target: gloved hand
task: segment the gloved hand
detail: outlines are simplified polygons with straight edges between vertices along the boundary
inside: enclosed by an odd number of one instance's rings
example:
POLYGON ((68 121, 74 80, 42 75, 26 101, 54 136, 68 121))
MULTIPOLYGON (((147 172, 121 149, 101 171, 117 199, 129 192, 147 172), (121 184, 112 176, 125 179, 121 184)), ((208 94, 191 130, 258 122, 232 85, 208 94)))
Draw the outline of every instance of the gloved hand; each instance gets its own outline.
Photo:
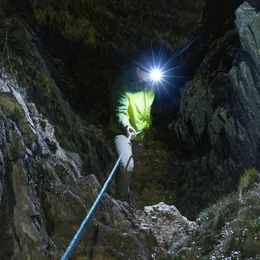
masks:
POLYGON ((135 129, 130 125, 125 129, 126 133, 127 137, 128 137, 132 134, 131 138, 129 139, 132 140, 136 137, 136 134, 137 136, 135 129))

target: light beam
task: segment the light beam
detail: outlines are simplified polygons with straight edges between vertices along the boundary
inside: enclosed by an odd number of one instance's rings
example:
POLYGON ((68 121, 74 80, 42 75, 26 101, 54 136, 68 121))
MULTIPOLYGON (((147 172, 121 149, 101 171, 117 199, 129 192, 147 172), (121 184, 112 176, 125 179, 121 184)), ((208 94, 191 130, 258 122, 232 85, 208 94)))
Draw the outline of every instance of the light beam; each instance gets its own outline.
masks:
POLYGON ((150 77, 153 82, 157 82, 161 81, 163 75, 160 69, 156 68, 154 69, 152 69, 150 73, 150 77))

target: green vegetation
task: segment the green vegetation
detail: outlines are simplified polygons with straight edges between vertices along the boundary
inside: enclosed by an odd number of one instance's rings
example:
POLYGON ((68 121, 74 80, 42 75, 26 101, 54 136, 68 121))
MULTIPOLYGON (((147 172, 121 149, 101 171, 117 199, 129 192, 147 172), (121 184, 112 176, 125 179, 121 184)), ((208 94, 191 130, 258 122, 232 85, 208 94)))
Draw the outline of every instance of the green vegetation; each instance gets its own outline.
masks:
POLYGON ((112 4, 102 0, 96 1, 80 1, 76 2, 71 0, 67 1, 55 1, 34 1, 33 6, 38 22, 42 24, 47 24, 60 31, 65 38, 82 41, 85 45, 95 45, 101 43, 107 46, 114 47, 119 47, 120 49, 129 51, 141 44, 148 44, 150 40, 163 39, 166 44, 175 48, 181 44, 186 44, 189 39, 187 35, 191 35, 193 31, 194 25, 200 21, 201 13, 204 3, 203 1, 196 1, 192 7, 184 1, 180 5, 179 1, 175 1, 164 6, 161 2, 155 0, 151 2, 143 1, 137 3, 120 0, 112 4))
POLYGON ((255 231, 256 232, 260 232, 260 216, 254 219, 249 221, 248 226, 249 230, 255 231))
MULTIPOLYGON (((191 237, 190 244, 186 247, 194 249, 199 259, 219 259, 220 255, 224 259, 259 259, 260 252, 260 223, 259 198, 260 194, 259 183, 245 182, 240 180, 240 187, 240 191, 236 193, 235 192, 218 200, 215 204, 211 206, 200 214, 197 220, 198 228, 191 237), (241 190, 246 187, 248 183, 253 184, 248 191, 243 197, 243 202, 239 199, 241 190)), ((248 178, 248 176, 255 176, 256 169, 245 170, 245 172, 241 178, 248 178)), ((185 254, 183 255, 180 247, 179 255, 187 259, 185 254)))
POLYGON ((238 185, 239 198, 242 199, 242 194, 245 189, 254 181, 258 173, 259 172, 255 169, 247 169, 243 174, 240 179, 238 185))

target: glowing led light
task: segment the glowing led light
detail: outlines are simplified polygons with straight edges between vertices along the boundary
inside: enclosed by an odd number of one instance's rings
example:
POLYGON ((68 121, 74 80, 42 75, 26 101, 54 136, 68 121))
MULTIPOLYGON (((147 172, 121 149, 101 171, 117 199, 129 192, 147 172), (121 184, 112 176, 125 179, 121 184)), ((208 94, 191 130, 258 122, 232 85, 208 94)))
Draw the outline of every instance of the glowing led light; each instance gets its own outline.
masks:
POLYGON ((152 80, 157 82, 161 80, 162 78, 162 74, 161 70, 157 69, 153 69, 150 74, 150 76, 152 80))

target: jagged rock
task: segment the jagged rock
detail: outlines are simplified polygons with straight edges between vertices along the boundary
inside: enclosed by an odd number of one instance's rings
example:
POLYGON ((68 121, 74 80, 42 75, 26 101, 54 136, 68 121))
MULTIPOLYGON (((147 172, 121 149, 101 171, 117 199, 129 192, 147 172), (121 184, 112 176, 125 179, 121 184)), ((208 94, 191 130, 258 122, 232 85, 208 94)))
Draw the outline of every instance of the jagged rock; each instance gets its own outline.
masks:
POLYGON ((137 217, 140 227, 145 230, 151 230, 158 243, 159 246, 170 249, 172 251, 178 247, 178 245, 182 244, 189 238, 188 234, 194 230, 196 226, 195 222, 188 221, 186 217, 182 216, 178 209, 173 205, 168 205, 162 202, 152 206, 148 206, 144 207, 144 211, 139 211, 136 213, 138 217, 137 217))
POLYGON ((260 25, 259 12, 247 2, 245 2, 237 9, 236 14, 236 24, 239 34, 242 47, 245 52, 249 54, 254 61, 258 68, 259 70, 260 50, 260 45, 259 47, 260 37, 259 27, 260 25))
MULTIPOLYGON (((40 60, 39 67, 35 66, 35 74, 44 73, 45 77, 43 88, 39 85, 41 81, 28 81, 26 88, 18 83, 14 78, 15 73, 11 75, 4 70, 1 77, 0 108, 0 240, 5 242, 1 244, 0 259, 59 259, 73 237, 98 195, 101 188, 99 181, 107 177, 101 169, 106 157, 110 156, 105 148, 105 144, 100 140, 94 144, 91 139, 98 139, 91 135, 97 129, 90 130, 72 111, 68 103, 63 100, 60 90, 53 79, 46 63, 45 56, 42 56, 38 46, 34 45, 29 55, 34 55, 33 62, 40 60), (73 140, 63 149, 63 144, 70 138, 69 131, 72 131, 73 140), (74 147, 85 141, 84 149, 78 146, 78 151, 83 151, 80 155, 74 147), (81 157, 85 155, 88 159, 88 166, 81 157), (58 115, 52 113, 53 107, 59 111, 58 115), (63 131, 59 129, 65 125, 69 127, 63 131), (103 152, 101 159, 98 153, 99 149, 103 152), (70 150, 71 146, 74 150, 70 150)), ((135 225, 135 217, 133 209, 127 204, 116 201, 105 193, 100 204, 81 239, 73 252, 73 256, 77 259, 90 256, 94 259, 149 259, 154 250, 155 240, 143 233, 143 230, 135 225)))
POLYGON ((0 83, 2 86, 0 94, 0 98, 1 108, 11 119, 17 123, 17 125, 23 136, 25 143, 29 146, 35 141, 36 137, 36 135, 34 127, 32 120, 29 115, 27 108, 20 94, 14 89, 9 88, 3 81, 0 83))
MULTIPOLYGON (((35 36, 29 29, 20 29, 10 30, 8 42, 17 46, 24 46, 24 57, 11 57, 13 61, 21 65, 18 70, 4 68, 11 55, 15 54, 7 51, 2 54, 0 89, 0 236, 1 244, 0 259, 59 259, 95 200, 107 175, 103 167, 109 155, 99 135, 94 136, 97 130, 79 119, 64 99, 50 69, 52 62, 35 36), (23 85, 16 81, 16 77, 22 79, 23 85)), ((231 174, 235 175, 245 167, 259 165, 257 155, 259 148, 258 122, 259 98, 259 13, 246 2, 238 10, 236 23, 241 41, 242 48, 237 55, 232 69, 229 74, 229 64, 223 69, 224 59, 217 65, 219 61, 216 57, 224 55, 230 62, 237 51, 236 44, 238 34, 234 30, 227 33, 213 45, 210 52, 198 70, 198 76, 185 87, 182 94, 180 118, 175 128, 179 140, 189 151, 198 156, 201 167, 190 168, 196 179, 205 168, 215 176, 220 176, 224 179, 231 174)), ((81 259, 89 257, 95 259, 165 259, 170 255, 185 255, 186 259, 195 259, 197 255, 189 236, 194 230, 195 223, 187 220, 175 207, 162 204, 146 207, 144 211, 135 211, 127 203, 116 201, 106 193, 73 254, 74 259, 81 259)), ((217 217, 212 209, 210 223, 205 220, 205 225, 219 227, 226 209, 218 205, 222 213, 217 217)), ((259 214, 259 189, 254 191, 254 198, 245 195, 245 199, 253 200, 254 214, 259 214)), ((251 213, 252 208, 242 209, 240 204, 234 204, 234 208, 245 220, 251 213)), ((246 239, 246 244, 239 244, 246 254, 250 256, 248 246, 252 241, 255 230, 246 239)), ((236 239, 226 241, 227 248, 219 248, 221 255, 236 239)), ((199 253, 200 241, 207 242, 207 230, 196 246, 199 253)), ((259 244, 257 240, 252 249, 256 255, 259 251, 259 244)), ((206 185, 201 185, 200 189, 207 189, 206 185)), ((129 6, 124 7, 126 11, 133 7, 129 6)), ((39 14, 44 14, 44 10, 38 10, 39 14)), ((205 194, 199 193, 200 198, 205 194)), ((19 26, 19 21, 14 26, 19 26)), ((228 203, 223 206, 232 205, 228 203)))
MULTIPOLYGON (((245 2, 236 10, 236 30, 229 31, 212 45, 210 51, 200 66, 194 79, 187 84, 181 93, 180 116, 175 126, 175 132, 182 149, 190 156, 197 156, 199 166, 203 158, 204 163, 203 170, 205 177, 210 176, 210 182, 207 189, 203 193, 221 194, 229 189, 234 189, 240 175, 247 168, 259 167, 260 163, 258 154, 260 145, 259 126, 260 119, 257 112, 260 108, 259 95, 260 78, 259 55, 260 35, 259 26, 260 20, 259 11, 245 2), (220 65, 232 58, 232 67, 220 65), (238 39, 240 39, 241 45, 238 49, 238 39)), ((206 197, 198 191, 197 198, 206 197)), ((200 166, 191 167, 191 175, 193 170, 200 166)))

